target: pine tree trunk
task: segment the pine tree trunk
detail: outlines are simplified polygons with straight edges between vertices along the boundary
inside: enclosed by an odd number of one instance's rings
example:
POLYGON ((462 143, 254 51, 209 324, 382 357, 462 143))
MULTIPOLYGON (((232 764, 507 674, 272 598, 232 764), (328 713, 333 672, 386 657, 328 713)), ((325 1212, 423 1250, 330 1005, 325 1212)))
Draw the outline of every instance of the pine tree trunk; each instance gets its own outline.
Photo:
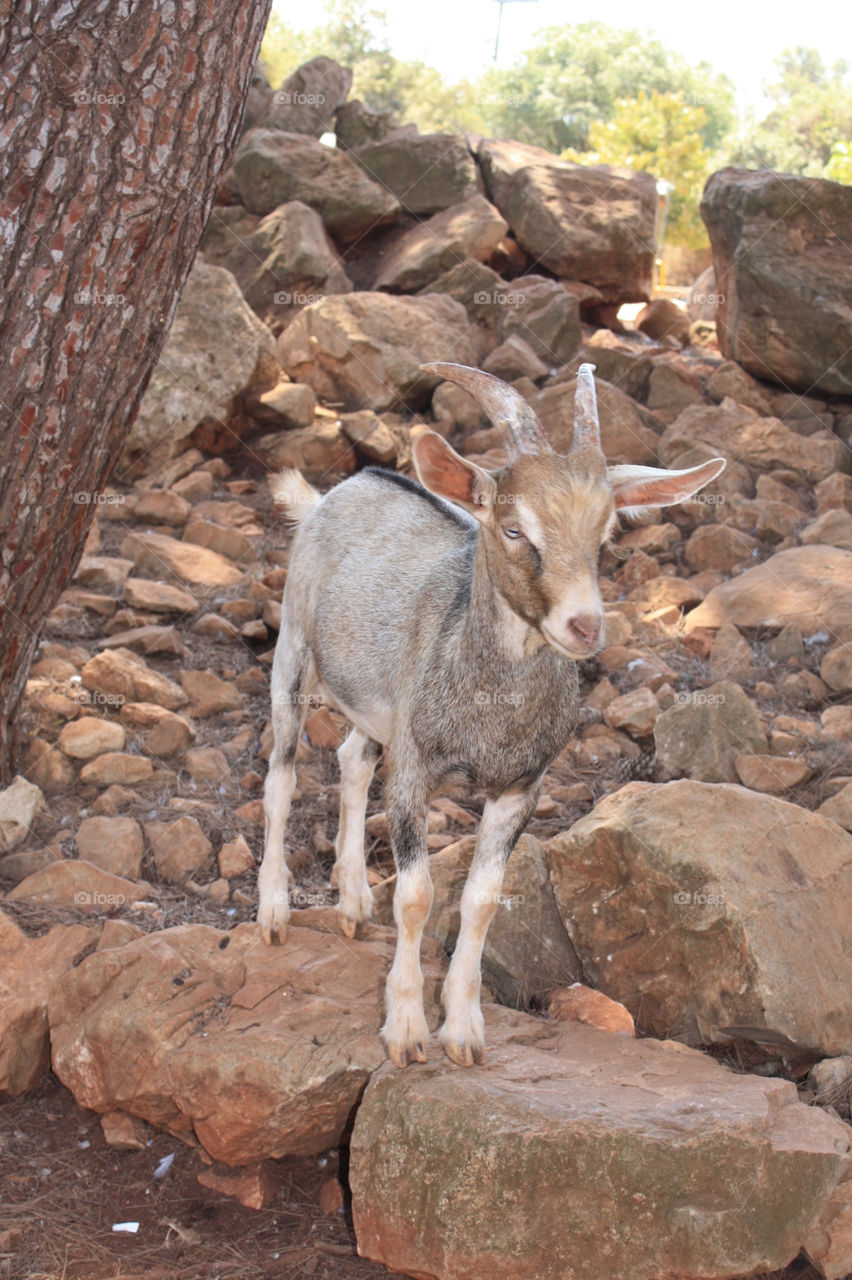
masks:
POLYGON ((9 782, 16 765, 18 710, 40 629, 78 562, 100 491, 114 466, 164 342, 212 204, 216 186, 232 152, 271 0, 152 0, 127 6, 126 0, 19 0, 4 15, 0 40, 0 328, 3 346, 0 378, 0 782, 9 782))

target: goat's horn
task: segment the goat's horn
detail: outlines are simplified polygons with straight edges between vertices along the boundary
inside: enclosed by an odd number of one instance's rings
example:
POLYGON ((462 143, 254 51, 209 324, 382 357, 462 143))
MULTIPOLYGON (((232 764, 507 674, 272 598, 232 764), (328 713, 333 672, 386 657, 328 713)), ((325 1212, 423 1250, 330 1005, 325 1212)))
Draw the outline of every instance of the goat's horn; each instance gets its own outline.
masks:
POLYGON ((458 385, 471 394, 480 403, 494 426, 507 429, 509 434, 510 457, 522 454, 553 452, 536 414, 519 392, 498 378, 474 368, 451 363, 431 363, 419 366, 424 372, 432 373, 458 385))
POLYGON ((594 378, 595 365, 583 362, 578 369, 575 397, 574 428, 571 452, 586 449, 601 451, 600 430, 594 378))

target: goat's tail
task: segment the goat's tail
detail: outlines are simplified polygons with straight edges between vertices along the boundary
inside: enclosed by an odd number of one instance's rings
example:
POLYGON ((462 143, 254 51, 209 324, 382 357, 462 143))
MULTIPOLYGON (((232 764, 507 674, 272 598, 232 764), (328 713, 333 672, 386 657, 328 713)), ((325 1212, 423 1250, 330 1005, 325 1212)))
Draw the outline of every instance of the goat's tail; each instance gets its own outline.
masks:
POLYGON ((294 524, 298 524, 305 520, 322 500, 322 495, 308 483, 297 469, 287 469, 269 479, 269 484, 274 503, 283 508, 287 519, 294 524))

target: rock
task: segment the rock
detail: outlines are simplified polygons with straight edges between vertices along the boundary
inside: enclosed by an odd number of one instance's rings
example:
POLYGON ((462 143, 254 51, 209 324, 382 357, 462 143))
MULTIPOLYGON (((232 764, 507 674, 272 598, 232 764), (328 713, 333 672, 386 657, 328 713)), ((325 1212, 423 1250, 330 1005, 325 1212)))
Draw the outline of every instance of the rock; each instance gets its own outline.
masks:
POLYGON ((45 807, 43 795, 38 786, 32 784, 19 774, 10 786, 0 792, 0 852, 8 853, 16 849, 25 841, 37 812, 45 807))
POLYGON ((99 755, 83 766, 80 773, 80 782, 85 785, 104 787, 115 784, 124 785, 132 785, 150 778, 154 772, 151 760, 145 757, 124 752, 113 751, 99 755))
POLYGON ((852 514, 845 510, 831 510, 823 513, 803 529, 800 535, 800 542, 804 545, 820 544, 832 546, 852 551, 852 514))
MULTIPOLYGON (((359 99, 344 102, 337 110, 335 128, 337 145, 345 150, 353 150, 368 143, 378 141, 395 132, 402 132, 392 112, 380 112, 372 110, 359 99)), ((416 134, 416 125, 409 125, 404 127, 410 136, 416 134)))
POLYGON ((133 1117, 120 1112, 109 1112, 101 1116, 101 1126, 106 1144, 114 1149, 122 1151, 142 1151, 147 1148, 149 1139, 148 1127, 133 1117))
POLYGON ((852 706, 837 706, 827 708, 820 717, 824 733, 834 741, 843 742, 852 741, 852 706))
POLYGON ((188 749, 184 758, 184 767, 194 781, 199 782, 205 782, 214 785, 219 785, 230 771, 230 766, 224 752, 214 747, 188 749))
POLYGON ((578 352, 582 339, 578 299, 556 281, 536 276, 525 276, 516 283, 475 292, 474 299, 477 309, 497 318, 501 343, 516 335, 524 339, 540 359, 551 369, 569 362, 578 352))
POLYGON ((77 830, 76 839, 78 854, 80 858, 118 876, 133 880, 139 878, 144 847, 142 831, 137 822, 129 817, 96 816, 84 819, 77 830))
MULTIPOLYGON (((186 656, 186 649, 178 633, 172 625, 164 626, 151 623, 116 632, 99 642, 102 649, 117 648, 134 650, 145 656, 152 654, 165 654, 182 657, 186 656)), ((124 620, 116 616, 116 623, 120 625, 124 620)))
POLYGON ((186 527, 183 534, 183 540, 213 551, 226 559, 237 563, 238 567, 257 562, 258 557, 253 540, 239 529, 223 527, 211 521, 194 519, 186 527))
POLYGON ((351 154, 365 173, 394 195, 404 211, 421 216, 433 214, 468 200, 476 195, 478 187, 476 165, 464 136, 438 133, 413 136, 393 136, 361 146, 351 154))
POLYGON ((685 409, 663 433, 659 440, 659 457, 665 466, 679 466, 677 459, 694 448, 698 442, 708 445, 714 453, 757 469, 783 468, 797 471, 808 481, 819 481, 831 472, 849 468, 848 453, 840 441, 829 432, 820 431, 809 437, 798 436, 776 418, 759 417, 729 400, 718 407, 698 405, 685 409))
POLYGON ((122 543, 122 548, 138 568, 162 575, 166 574, 181 583, 202 587, 232 586, 243 581, 244 573, 228 559, 214 551, 160 533, 129 534, 122 543))
POLYGON ((608 302, 646 301, 652 289, 657 198, 655 182, 651 174, 600 166, 582 166, 559 160, 543 149, 506 141, 491 140, 480 143, 478 157, 488 196, 501 212, 523 248, 557 276, 594 285, 608 302))
POLYGON ((286 203, 297 201, 317 210, 329 234, 346 243, 356 240, 373 227, 397 219, 400 204, 385 187, 369 178, 347 153, 304 136, 272 129, 256 128, 244 135, 237 148, 233 168, 243 204, 253 213, 266 215, 286 203))
POLYGON ((132 562, 121 558, 83 555, 74 574, 74 580, 86 586, 112 590, 120 588, 133 566, 132 562))
POLYGON ((72 787, 76 777, 74 767, 63 752, 40 738, 34 738, 28 745, 23 758, 23 773, 27 780, 39 788, 45 796, 62 795, 72 787))
POLYGON ((669 423, 675 420, 683 410, 694 405, 704 405, 704 398, 696 379, 684 376, 686 370, 681 366, 662 360, 655 363, 648 381, 647 407, 660 415, 661 420, 669 423))
POLYGON ((685 547, 685 556, 693 571, 709 569, 728 571, 745 560, 752 558, 758 548, 757 539, 728 525, 706 524, 698 527, 690 536, 685 547))
POLYGON ((852 692, 852 640, 845 643, 836 645, 826 653, 820 667, 820 676, 827 686, 835 692, 852 692))
POLYGON ((398 456, 400 445, 390 428, 370 410, 365 410, 358 413, 343 415, 340 420, 343 434, 366 458, 381 465, 393 464, 398 456))
MULTIPOLYGON (((646 423, 646 412, 620 390, 600 379, 596 378, 601 441, 606 458, 611 463, 634 463, 642 465, 655 465, 657 437, 646 423)), ((535 397, 532 404, 553 447, 560 453, 568 453, 573 440, 574 400, 577 385, 575 376, 571 381, 556 383, 546 388, 535 397)))
POLYGON ((507 225, 497 210, 482 195, 473 195, 463 203, 455 204, 405 232, 382 261, 372 288, 395 293, 416 293, 467 256, 482 261, 490 256, 507 231, 507 225))
POLYGON ((312 389, 304 384, 281 381, 273 388, 249 403, 249 410, 256 420, 266 425, 286 429, 312 427, 316 408, 316 397, 312 389))
POLYGON ((852 781, 841 788, 836 794, 825 801, 819 806, 817 813, 821 816, 837 823, 846 830, 852 832, 852 781))
POLYGON ((240 709, 243 705, 243 700, 236 686, 232 683, 221 679, 209 671, 187 670, 180 673, 180 683, 191 701, 191 713, 199 718, 206 718, 224 711, 240 709))
POLYGON ((818 1221, 804 1239, 804 1252, 826 1280, 845 1280, 852 1271, 852 1178, 847 1174, 834 1188, 818 1221))
POLYGON ((739 686, 729 680, 680 696, 676 703, 658 717, 654 727, 656 776, 662 780, 687 777, 705 782, 733 782, 736 778, 734 758, 743 752, 762 753, 766 750, 766 739, 756 709, 739 686))
POLYGON ((275 471, 291 466, 300 471, 309 479, 322 480, 332 473, 343 475, 352 473, 356 468, 356 453, 345 433, 340 420, 319 419, 311 428, 274 433, 263 437, 255 443, 254 449, 268 467, 275 471))
POLYGON ((549 1005, 549 1011, 554 1020, 579 1022, 611 1033, 635 1036, 634 1020, 626 1008, 603 994, 579 983, 574 983, 571 987, 559 989, 552 994, 549 1005))
POLYGON ((487 1065, 467 1072, 437 1061, 403 1072, 384 1066, 370 1081, 354 1120, 349 1169, 354 1226, 360 1255, 383 1263, 391 1272, 443 1280, 566 1280, 657 1280, 663 1276, 691 1277, 744 1275, 784 1267, 794 1256, 847 1167, 848 1134, 838 1120, 800 1104, 793 1084, 734 1073, 680 1044, 636 1040, 572 1022, 555 1028, 513 1011, 490 1006, 486 1008, 487 1065), (412 1134, 417 1134, 417 1178, 411 1176, 412 1134), (720 1153, 736 1177, 720 1177, 720 1153))
MULTIPOLYGON (((509 856, 497 910, 486 936, 482 964, 483 980, 503 1003, 527 1008, 532 1001, 576 979, 580 972, 570 942, 554 907, 548 872, 541 844, 529 834, 522 835, 509 856)), ((431 856, 429 865, 436 897, 425 930, 449 953, 454 949, 460 925, 460 898, 473 856, 475 839, 470 835, 431 856)), ((393 923, 392 902, 396 879, 393 875, 374 890, 374 918, 381 923, 393 923)))
POLYGON ((63 854, 61 845, 53 844, 32 849, 24 849, 0 857, 0 878, 14 886, 36 871, 62 858, 63 854))
POLYGON ((135 882, 113 874, 82 859, 56 861, 35 872, 17 885, 7 896, 8 901, 24 901, 35 904, 71 907, 78 911, 103 913, 113 909, 145 898, 151 891, 151 886, 144 881, 135 882))
POLYGON ((48 993, 63 972, 82 957, 94 944, 98 935, 97 927, 55 925, 45 936, 30 938, 6 915, 0 912, 0 1098, 9 1099, 17 1097, 35 1087, 48 1067, 50 1058, 47 1007, 48 993))
POLYGON ((168 525, 180 527, 185 524, 192 511, 191 505, 184 497, 170 490, 152 490, 141 492, 134 503, 133 515, 136 521, 158 525, 168 525))
POLYGON ((122 589, 122 597, 131 607, 157 613, 175 613, 186 614, 195 613, 199 606, 195 597, 187 591, 172 585, 140 578, 127 577, 122 589))
POLYGON ((604 719, 610 727, 623 730, 632 736, 643 738, 651 735, 661 710, 659 703, 651 690, 643 685, 636 689, 612 699, 604 711, 604 719))
POLYGON ((714 683, 729 678, 738 681, 747 679, 752 672, 752 649, 747 640, 730 624, 724 624, 717 632, 710 651, 710 668, 714 683))
POLYGON ((767 754, 741 754, 735 757, 734 765, 738 777, 742 784, 752 790, 770 794, 781 794, 809 779, 814 771, 805 759, 767 754))
POLYGON ((852 221, 852 193, 846 185, 802 176, 725 168, 712 175, 705 187, 700 209, 710 237, 715 273, 722 296, 716 318, 721 352, 752 373, 800 392, 852 395, 852 356, 846 336, 848 328, 847 250, 836 230, 852 221))
MULTIPOLYGON (((285 947, 265 947, 254 924, 242 924, 226 935, 201 925, 178 926, 90 956, 59 984, 49 1006, 54 1070, 82 1106, 101 1112, 117 1110, 139 1117, 185 1141, 198 1142, 211 1158, 236 1166, 291 1154, 314 1155, 340 1144, 368 1077, 385 1059, 377 1032, 383 1018, 382 993, 393 955, 394 933, 373 927, 373 941, 352 940, 318 929, 291 927, 285 947)), ((424 963, 428 1016, 436 1026, 440 970, 432 959, 424 963)))
POLYGON ((279 89, 273 93, 265 114, 257 121, 271 128, 319 138, 323 133, 335 131, 335 114, 344 103, 352 84, 353 72, 329 57, 319 55, 302 65, 283 81, 279 89))
POLYGON ((279 1185, 273 1162, 269 1161, 238 1170, 228 1169, 217 1170, 211 1169, 201 1170, 196 1176, 200 1185, 219 1192, 236 1200, 245 1207, 257 1210, 266 1207, 275 1195, 279 1185))
POLYGON ((717 627, 728 621, 741 628, 781 628, 790 624, 798 626, 806 637, 821 630, 840 639, 852 639, 852 552, 816 546, 788 549, 778 552, 763 563, 712 589, 701 604, 686 616, 685 625, 687 632, 703 627, 717 627))
POLYGON ((187 876, 198 870, 208 859, 212 851, 212 846, 195 819, 187 815, 170 822, 152 821, 144 824, 145 835, 150 845, 158 873, 167 883, 179 883, 187 876))
POLYGON ((557 904, 591 984, 627 1006, 642 1031, 698 1044, 741 1038, 827 1055, 851 1051, 852 1016, 847 997, 852 974, 848 896, 852 883, 852 838, 838 826, 797 805, 738 786, 682 781, 663 785, 631 783, 599 803, 593 811, 545 845, 557 904), (808 938, 790 965, 789 938, 808 938))
POLYGON ((247 390, 275 381, 274 339, 244 300, 232 274, 197 257, 184 289, 163 351, 155 367, 124 447, 122 466, 129 470, 136 459, 143 459, 147 471, 153 463, 173 457, 193 430, 210 420, 227 425, 239 415, 238 397, 247 390))
POLYGON ((644 306, 635 319, 636 329, 657 341, 670 335, 683 345, 688 342, 690 320, 685 310, 667 298, 656 298, 644 306))
POLYGON ((260 220, 240 207, 215 210, 206 228, 201 246, 206 260, 231 271, 250 307, 264 320, 275 318, 322 295, 351 292, 352 284, 316 210, 298 200, 293 200, 274 209, 260 220))
POLYGON ((687 315, 691 321, 715 322, 718 296, 716 290, 715 274, 712 264, 698 276, 691 287, 687 302, 687 315))
POLYGON ((155 704, 138 702, 125 704, 120 710, 121 721, 134 728, 145 731, 144 744, 147 752, 154 757, 167 757, 184 751, 195 736, 195 729, 188 719, 155 704))
POLYGON ((839 473, 835 473, 819 483, 814 490, 817 504, 817 511, 821 513, 840 507, 852 513, 852 477, 839 473))
POLYGON ((233 841, 223 844, 218 855, 218 864, 221 876, 227 879, 234 878, 255 867, 255 857, 243 836, 237 835, 233 841))
POLYGON ((752 377, 738 364, 732 361, 727 361, 718 366, 707 380, 706 389, 711 398, 719 404, 728 396, 741 406, 752 409, 762 416, 772 416, 772 407, 769 389, 752 377))
POLYGON ((528 377, 536 382, 547 375, 548 367, 537 355, 524 338, 513 332, 493 351, 482 364, 482 369, 505 381, 512 382, 521 377, 528 377))
POLYGON ((382 293, 361 292, 343 297, 328 297, 303 309, 279 338, 279 357, 288 374, 297 381, 309 383, 320 398, 340 402, 348 409, 385 410, 402 402, 413 408, 426 403, 440 378, 420 371, 420 364, 452 357, 455 362, 477 366, 480 358, 480 337, 472 331, 463 306, 445 296, 392 297, 382 293))

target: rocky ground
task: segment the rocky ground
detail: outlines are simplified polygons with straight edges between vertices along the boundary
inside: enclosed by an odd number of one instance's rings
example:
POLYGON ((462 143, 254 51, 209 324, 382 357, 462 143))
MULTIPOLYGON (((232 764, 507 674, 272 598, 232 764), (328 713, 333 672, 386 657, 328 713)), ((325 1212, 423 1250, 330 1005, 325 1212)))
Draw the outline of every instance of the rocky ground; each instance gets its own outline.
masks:
MULTIPOLYGON (((767 231, 765 206, 729 228, 716 195, 707 204, 717 275, 696 284, 687 310, 659 298, 627 324, 616 313, 651 288, 648 175, 587 175, 521 144, 417 135, 344 100, 349 83, 328 65, 319 69, 338 111, 338 151, 316 141, 327 120, 299 117, 256 85, 249 124, 111 488, 74 497, 97 508, 84 557, 48 622, 24 701, 21 776, 0 798, 0 1123, 0 1276, 331 1276, 415 1274, 474 1280, 517 1277, 846 1276, 852 1268, 849 1129, 852 1076, 852 705, 852 417, 842 353, 817 372, 818 350, 837 275, 831 256, 808 263, 827 283, 803 322, 783 236, 767 231), (429 427, 487 468, 503 464, 503 439, 464 392, 420 371, 420 363, 451 358, 510 380, 534 407, 556 449, 570 448, 577 366, 595 363, 603 444, 610 462, 685 467, 722 454, 728 469, 692 501, 620 530, 602 558, 607 647, 583 667, 578 735, 550 768, 534 818, 514 851, 484 959, 489 1064, 466 1074, 439 1057, 401 1074, 386 1067, 377 1034, 392 945, 393 870, 378 769, 366 821, 374 920, 351 942, 337 928, 331 884, 343 718, 324 707, 309 709, 288 840, 297 886, 287 947, 264 949, 253 924, 268 732, 269 673, 291 540, 266 486, 270 471, 295 464, 322 490, 368 463, 409 471, 412 438, 429 427), (756 292, 737 235, 790 289, 776 299, 772 342, 749 310, 756 292), (114 1236, 113 1222, 139 1221, 139 1233, 114 1236)), ((423 951, 432 1028, 482 797, 436 796, 428 819, 436 899, 423 951)))

